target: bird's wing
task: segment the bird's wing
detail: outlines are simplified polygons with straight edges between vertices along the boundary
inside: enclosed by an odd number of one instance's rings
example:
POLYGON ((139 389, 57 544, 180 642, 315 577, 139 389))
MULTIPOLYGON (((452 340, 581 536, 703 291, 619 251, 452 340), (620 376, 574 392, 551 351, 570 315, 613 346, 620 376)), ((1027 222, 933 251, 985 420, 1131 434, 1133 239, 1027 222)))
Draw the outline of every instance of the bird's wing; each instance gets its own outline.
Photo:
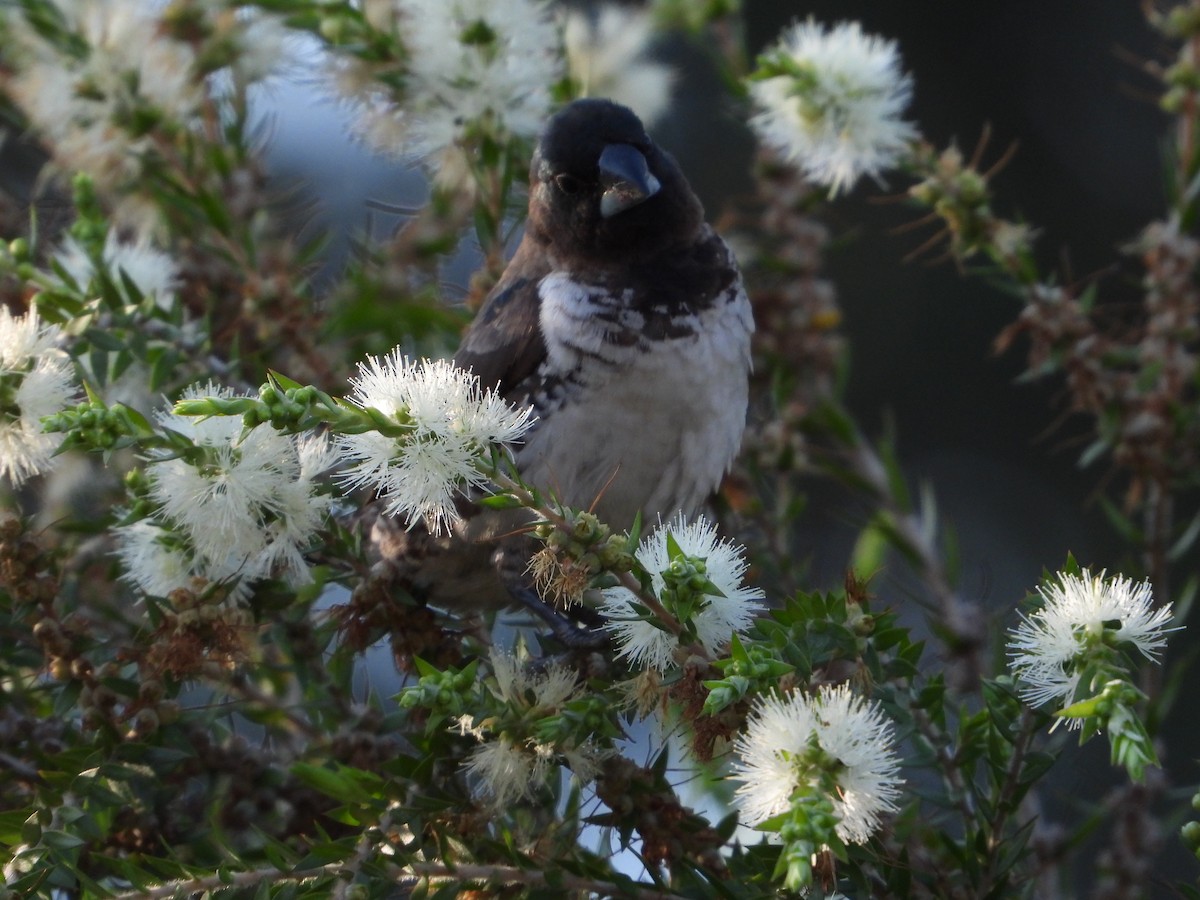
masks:
POLYGON ((455 364, 472 370, 484 387, 498 389, 502 395, 509 395, 529 376, 533 374, 547 355, 539 323, 540 299, 538 286, 550 267, 539 263, 529 241, 524 241, 497 284, 488 296, 465 335, 454 357, 455 364))

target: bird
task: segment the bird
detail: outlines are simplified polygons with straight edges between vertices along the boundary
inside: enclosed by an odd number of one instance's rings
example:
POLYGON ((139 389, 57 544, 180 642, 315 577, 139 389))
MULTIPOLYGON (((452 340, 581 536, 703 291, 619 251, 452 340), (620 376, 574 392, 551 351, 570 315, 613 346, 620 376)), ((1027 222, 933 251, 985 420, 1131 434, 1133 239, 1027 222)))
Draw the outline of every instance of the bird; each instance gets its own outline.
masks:
MULTIPOLYGON (((569 103, 547 121, 530 161, 528 217, 519 246, 468 328, 453 359, 517 407, 532 406, 535 422, 515 451, 515 464, 525 482, 548 490, 563 505, 590 510, 613 530, 629 529, 638 518, 652 524, 678 514, 695 517, 717 489, 739 450, 747 416, 752 314, 734 254, 705 219, 701 203, 673 157, 654 143, 633 111, 606 99, 582 99, 569 103)), ((451 535, 439 537, 377 519, 373 540, 399 580, 436 607, 494 607, 529 598, 529 544, 514 536, 514 512, 469 508, 451 535)))

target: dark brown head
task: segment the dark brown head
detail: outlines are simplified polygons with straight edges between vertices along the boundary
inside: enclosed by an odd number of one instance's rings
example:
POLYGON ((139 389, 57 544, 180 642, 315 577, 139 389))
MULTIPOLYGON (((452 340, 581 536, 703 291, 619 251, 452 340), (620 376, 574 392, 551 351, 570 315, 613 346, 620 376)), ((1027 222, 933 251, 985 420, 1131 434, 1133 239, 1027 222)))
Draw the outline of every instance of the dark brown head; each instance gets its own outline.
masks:
POLYGON ((587 99, 572 102, 547 122, 532 160, 528 232, 533 239, 548 246, 553 255, 566 264, 599 265, 618 260, 643 261, 672 246, 692 241, 703 220, 703 210, 672 157, 652 143, 639 119, 629 109, 607 100, 587 99))

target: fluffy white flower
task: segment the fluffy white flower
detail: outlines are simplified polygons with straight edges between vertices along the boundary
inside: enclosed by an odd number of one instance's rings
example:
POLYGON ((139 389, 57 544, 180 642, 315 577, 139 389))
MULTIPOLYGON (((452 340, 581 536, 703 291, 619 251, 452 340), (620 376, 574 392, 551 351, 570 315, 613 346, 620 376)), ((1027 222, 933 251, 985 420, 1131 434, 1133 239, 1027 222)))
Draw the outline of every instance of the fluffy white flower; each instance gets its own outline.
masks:
MULTIPOLYGON (((155 415, 161 426, 184 434, 204 451, 204 459, 195 461, 178 458, 160 459, 148 467, 151 493, 169 520, 180 523, 192 539, 198 552, 209 558, 220 558, 229 546, 242 548, 247 558, 255 557, 265 544, 264 512, 278 510, 280 486, 298 477, 298 463, 294 453, 286 452, 291 440, 270 428, 255 428, 243 437, 243 425, 240 417, 184 417, 162 410, 155 415)), ((186 400, 208 396, 233 397, 233 391, 210 384, 188 388, 183 395, 186 400)))
POLYGON ((81 52, 67 54, 17 17, 13 18, 15 41, 10 49, 17 64, 7 84, 12 96, 42 134, 62 167, 86 171, 105 187, 128 184, 141 172, 141 157, 151 145, 151 139, 136 123, 160 114, 180 123, 196 118, 204 100, 203 84, 194 76, 195 54, 188 44, 165 37, 152 5, 121 0, 57 0, 51 5, 81 42, 81 52))
POLYGON ((497 809, 502 809, 522 799, 531 797, 538 786, 543 785, 553 762, 551 755, 541 754, 530 748, 516 745, 504 734, 494 739, 483 742, 471 752, 464 764, 468 774, 477 778, 482 792, 489 797, 497 809))
MULTIPOLYGON (((481 742, 463 763, 467 774, 475 779, 479 790, 499 809, 533 794, 546 781, 561 757, 579 780, 585 782, 593 779, 607 754, 590 737, 580 743, 561 747, 531 738, 518 738, 504 732, 491 734, 497 719, 490 717, 479 723, 472 716, 459 716, 453 729, 462 735, 470 734, 481 742)), ((499 699, 524 712, 534 711, 539 717, 552 715, 581 693, 577 673, 564 665, 554 664, 539 672, 513 655, 494 649, 490 658, 497 685, 494 692, 499 699)))
POLYGON ((795 23, 783 32, 778 43, 760 58, 760 73, 771 77, 750 80, 747 86, 759 111, 750 122, 765 143, 796 163, 811 181, 829 187, 833 193, 850 188, 864 174, 876 177, 898 161, 918 131, 902 118, 912 95, 912 78, 903 72, 896 43, 863 33, 858 23, 841 23, 830 29, 811 20, 795 23))
POLYGON ((132 584, 144 593, 154 596, 165 597, 175 590, 192 588, 195 575, 193 557, 171 531, 150 520, 144 520, 115 529, 118 543, 116 553, 123 570, 122 578, 132 584))
MULTIPOLYGON (((133 283, 142 297, 153 297, 161 308, 169 310, 179 281, 179 269, 172 257, 158 249, 145 236, 130 242, 122 241, 114 228, 107 236, 102 254, 102 261, 112 281, 126 302, 134 301, 126 287, 123 275, 133 283)), ((86 291, 96 273, 95 264, 80 244, 69 236, 55 258, 81 289, 86 291)))
POLYGON ((593 12, 573 8, 565 15, 564 42, 570 75, 579 84, 583 96, 607 98, 631 108, 649 128, 669 109, 675 73, 670 66, 652 60, 647 53, 655 34, 653 18, 649 11, 608 3, 593 12))
POLYGON ((7 307, 0 305, 0 442, 0 477, 7 479, 13 486, 19 486, 29 477, 45 470, 61 439, 42 432, 41 417, 62 411, 76 394, 69 359, 55 347, 60 333, 57 327, 42 325, 35 310, 14 318, 7 307))
POLYGON ((161 219, 142 176, 165 142, 202 127, 208 104, 236 84, 244 85, 278 69, 289 34, 280 17, 242 7, 234 11, 220 3, 188 3, 187 22, 167 14, 168 3, 121 0, 50 0, 28 7, 38 13, 7 13, 5 90, 25 113, 62 171, 86 171, 100 188, 122 195, 112 214, 122 223, 140 231, 161 228, 161 219), (59 21, 68 39, 59 40, 37 20, 59 21))
POLYGON ((294 451, 300 465, 295 480, 281 483, 274 514, 267 517, 265 528, 265 547, 250 567, 263 575, 281 577, 293 584, 305 583, 311 579, 303 554, 328 517, 333 497, 319 492, 316 479, 336 464, 337 458, 327 435, 309 435, 293 439, 294 451))
POLYGON ((54 350, 60 334, 56 326, 43 326, 34 310, 15 318, 6 306, 0 304, 0 371, 6 374, 26 372, 32 361, 54 350))
POLYGON ((539 672, 514 656, 493 648, 490 657, 493 672, 497 682, 497 695, 508 703, 523 707, 538 707, 556 710, 579 693, 578 673, 563 664, 552 663, 539 672))
MULTIPOLYGON (((281 18, 258 9, 246 6, 238 9, 238 14, 229 29, 229 38, 235 49, 229 67, 233 76, 243 84, 262 81, 284 73, 298 65, 302 48, 312 50, 302 34, 286 26, 281 18)), ((229 22, 228 16, 221 16, 218 21, 229 22)))
MULTIPOLYGON (((361 77, 336 79, 359 109, 354 126, 371 147, 389 154, 424 157, 445 149, 462 139, 470 128, 484 126, 489 132, 527 137, 536 136, 551 107, 550 87, 563 76, 559 34, 545 0, 393 0, 390 6, 374 3, 369 17, 378 29, 391 28, 398 34, 408 54, 402 97, 394 96, 381 82, 364 82, 361 77)), ((354 61, 347 64, 353 71, 361 67, 354 61)))
POLYGON ((245 558, 229 547, 220 559, 202 557, 192 547, 186 534, 170 524, 152 519, 147 519, 114 529, 118 543, 114 552, 122 567, 121 578, 141 592, 156 597, 166 597, 176 590, 200 591, 210 584, 225 584, 228 589, 228 595, 233 601, 245 600, 249 595, 254 575, 248 572, 245 558))
POLYGON ((773 695, 759 698, 750 715, 745 732, 736 738, 735 749, 740 758, 732 777, 743 782, 734 797, 748 824, 757 824, 788 811, 794 799, 820 789, 824 776, 831 776, 836 788, 827 798, 832 804, 838 837, 847 843, 864 843, 877 828, 883 813, 895 810, 900 784, 893 726, 877 705, 854 695, 846 684, 834 687, 824 686, 815 696, 796 691, 785 697, 773 695), (822 753, 813 753, 813 742, 822 753), (831 767, 825 757, 835 761, 831 767))
MULTIPOLYGON (((163 517, 185 535, 196 556, 194 572, 215 581, 236 575, 248 580, 276 576, 298 583, 309 577, 302 553, 324 522, 331 500, 318 491, 314 478, 334 460, 325 438, 295 439, 263 425, 244 434, 240 417, 186 417, 162 410, 155 415, 162 426, 186 435, 201 449, 202 459, 157 457, 147 467, 151 496, 160 504, 163 517)), ((186 389, 184 399, 235 396, 232 391, 209 384, 186 389)))
MULTIPOLYGON (((1043 607, 1026 618, 1012 631, 1009 644, 1010 666, 1016 679, 1022 684, 1021 694, 1032 707, 1052 702, 1067 704, 1073 702, 1087 661, 1096 649, 1106 644, 1132 643, 1147 659, 1155 660, 1166 643, 1166 633, 1177 629, 1167 627, 1173 616, 1170 602, 1154 609, 1151 584, 1147 581, 1137 584, 1120 575, 1106 580, 1104 571, 1096 577, 1085 571, 1080 575, 1059 573, 1059 583, 1037 588, 1044 601, 1043 607)), ((1078 726, 1081 720, 1072 720, 1072 725, 1078 726)))
MULTIPOLYGON (((660 595, 665 584, 663 573, 672 566, 667 540, 669 534, 686 556, 704 560, 708 580, 719 590, 721 595, 709 595, 694 620, 697 637, 704 648, 711 654, 728 643, 732 634, 743 632, 762 608, 763 590, 741 584, 747 565, 740 546, 719 536, 715 526, 702 516, 690 524, 680 514, 665 525, 661 524, 640 543, 635 556, 651 575, 654 594, 660 595)), ((601 611, 608 617, 604 627, 613 633, 619 647, 618 657, 628 657, 631 662, 664 671, 673 665, 677 640, 672 634, 641 618, 634 608, 638 598, 627 589, 615 586, 604 590, 601 611)))
POLYGON ((458 517, 454 502, 456 493, 482 486, 486 480, 474 464, 489 454, 493 446, 505 447, 520 439, 529 426, 531 409, 515 410, 493 391, 481 391, 476 377, 446 360, 411 362, 397 350, 383 359, 369 357, 353 381, 352 401, 365 408, 373 408, 412 430, 396 439, 373 432, 356 435, 338 435, 337 446, 342 457, 353 464, 337 476, 350 487, 369 486, 387 501, 386 513, 411 518, 423 517, 431 530, 438 534, 458 517))

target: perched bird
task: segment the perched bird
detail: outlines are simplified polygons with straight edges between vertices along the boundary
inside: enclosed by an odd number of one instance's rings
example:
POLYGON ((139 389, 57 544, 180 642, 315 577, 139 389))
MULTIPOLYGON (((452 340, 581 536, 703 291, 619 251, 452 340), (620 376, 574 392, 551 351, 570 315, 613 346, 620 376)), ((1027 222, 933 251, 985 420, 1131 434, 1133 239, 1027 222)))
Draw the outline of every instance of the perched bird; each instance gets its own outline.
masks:
MULTIPOLYGON (((680 511, 694 516, 718 486, 738 451, 746 420, 752 315, 736 263, 727 245, 704 220, 702 206, 672 157, 651 142, 638 118, 626 108, 606 100, 586 99, 572 102, 549 120, 541 135, 531 164, 528 220, 520 246, 466 334, 454 359, 515 405, 533 404, 537 420, 515 457, 522 477, 575 508, 593 508, 600 520, 619 530, 630 527, 639 511, 651 525, 680 511)), ((451 537, 438 539, 419 529, 375 528, 381 553, 399 566, 398 577, 434 605, 503 605, 520 592, 530 544, 499 537, 513 531, 513 519, 488 511, 468 515, 451 537)))

